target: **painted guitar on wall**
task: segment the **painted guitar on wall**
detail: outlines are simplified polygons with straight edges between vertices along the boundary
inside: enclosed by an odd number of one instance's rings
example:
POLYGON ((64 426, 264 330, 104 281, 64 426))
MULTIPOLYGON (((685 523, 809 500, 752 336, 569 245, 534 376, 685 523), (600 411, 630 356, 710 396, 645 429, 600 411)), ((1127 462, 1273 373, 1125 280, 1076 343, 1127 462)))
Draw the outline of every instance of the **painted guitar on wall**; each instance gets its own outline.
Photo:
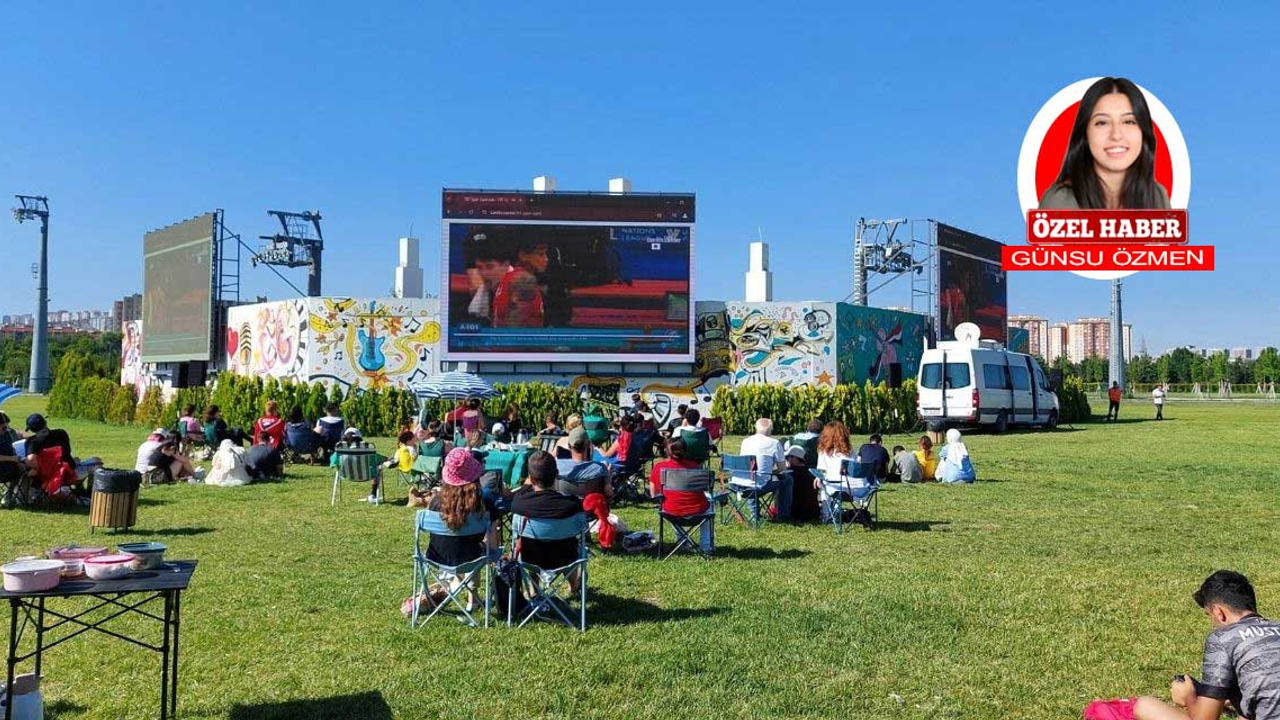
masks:
POLYGON ((379 372, 385 365, 386 359, 381 349, 387 338, 376 336, 376 328, 372 328, 369 332, 362 328, 358 331, 358 338, 361 348, 357 361, 360 367, 367 372, 379 372))

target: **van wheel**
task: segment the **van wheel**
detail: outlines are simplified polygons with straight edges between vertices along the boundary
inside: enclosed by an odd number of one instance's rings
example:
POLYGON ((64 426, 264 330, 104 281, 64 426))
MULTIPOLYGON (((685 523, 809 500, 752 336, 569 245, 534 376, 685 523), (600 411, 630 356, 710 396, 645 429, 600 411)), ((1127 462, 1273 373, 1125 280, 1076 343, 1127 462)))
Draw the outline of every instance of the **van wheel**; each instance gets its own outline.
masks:
POLYGON ((1058 424, 1058 416, 1057 411, 1051 411, 1046 422, 1046 429, 1055 429, 1058 424))
POLYGON ((1005 412, 1001 411, 998 415, 994 427, 994 431, 998 434, 1002 434, 1006 432, 1008 428, 1008 420, 1005 412))

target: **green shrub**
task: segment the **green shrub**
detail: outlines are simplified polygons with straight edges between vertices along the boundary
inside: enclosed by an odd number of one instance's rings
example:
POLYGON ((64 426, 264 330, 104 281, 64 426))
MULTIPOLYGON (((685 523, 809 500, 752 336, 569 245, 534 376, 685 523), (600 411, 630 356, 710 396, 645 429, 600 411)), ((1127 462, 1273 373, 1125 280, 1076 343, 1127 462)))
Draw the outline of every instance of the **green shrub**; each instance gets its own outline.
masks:
POLYGON ((120 386, 116 389, 107 414, 107 422, 118 425, 128 425, 134 423, 138 402, 135 385, 130 384, 120 386))
POLYGON ((171 427, 175 424, 176 418, 167 418, 162 389, 158 386, 149 386, 145 391, 137 409, 135 416, 137 424, 150 428, 162 427, 167 428, 171 427))
POLYGON ((1091 410, 1084 384, 1078 377, 1069 376, 1064 379, 1063 385, 1057 392, 1060 407, 1059 416, 1059 423, 1069 423, 1086 421, 1091 418, 1091 410))
POLYGON ((909 380, 899 389, 889 388, 883 383, 872 385, 869 381, 862 385, 839 385, 834 388, 809 386, 787 387, 776 385, 750 385, 733 388, 726 385, 717 389, 712 402, 712 415, 722 420, 725 432, 735 434, 751 434, 757 419, 763 417, 771 418, 780 435, 799 431, 812 419, 843 422, 853 433, 883 432, 888 433, 906 432, 918 426, 915 381, 909 380))

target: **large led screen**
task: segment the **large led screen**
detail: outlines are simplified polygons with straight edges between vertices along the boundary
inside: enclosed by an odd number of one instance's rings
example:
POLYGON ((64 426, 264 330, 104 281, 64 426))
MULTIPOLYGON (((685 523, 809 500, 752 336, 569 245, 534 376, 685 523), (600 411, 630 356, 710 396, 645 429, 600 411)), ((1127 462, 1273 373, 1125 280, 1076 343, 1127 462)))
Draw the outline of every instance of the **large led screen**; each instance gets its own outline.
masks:
POLYGON ((980 328, 982 338, 1007 343, 1007 275, 1000 265, 1002 243, 940 223, 937 225, 939 309, 939 340, 954 340, 954 328, 962 322, 972 322, 980 328))
POLYGON ((624 195, 474 191, 444 191, 444 313, 447 320, 445 358, 451 360, 610 362, 693 362, 694 353, 691 288, 693 195, 624 195))
POLYGON ((179 362, 210 359, 211 350, 214 214, 210 213, 149 233, 144 236, 144 270, 142 362, 179 362))

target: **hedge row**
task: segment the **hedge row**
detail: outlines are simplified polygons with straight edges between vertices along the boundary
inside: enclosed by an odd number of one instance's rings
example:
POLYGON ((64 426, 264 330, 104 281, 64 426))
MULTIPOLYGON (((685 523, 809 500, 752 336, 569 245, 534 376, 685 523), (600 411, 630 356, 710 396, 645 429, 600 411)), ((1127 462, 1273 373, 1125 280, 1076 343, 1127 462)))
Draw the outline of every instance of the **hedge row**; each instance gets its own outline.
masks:
MULTIPOLYGON (((498 395, 481 403, 486 417, 496 420, 502 417, 510 404, 515 406, 524 425, 528 428, 541 428, 546 414, 554 414, 562 424, 568 415, 583 412, 583 403, 577 390, 543 382, 529 382, 497 385, 498 395)), ((427 418, 441 418, 456 407, 459 402, 451 400, 430 400, 425 403, 424 412, 427 418)))
POLYGON ((791 388, 778 385, 721 386, 715 393, 712 406, 712 415, 722 420, 725 431, 732 434, 752 434, 757 418, 766 417, 772 419, 777 433, 784 435, 801 431, 809 420, 840 421, 853 433, 862 434, 873 432, 896 433, 912 431, 919 426, 914 381, 908 380, 899 388, 889 388, 886 384, 839 385, 834 388, 805 386, 791 388))

